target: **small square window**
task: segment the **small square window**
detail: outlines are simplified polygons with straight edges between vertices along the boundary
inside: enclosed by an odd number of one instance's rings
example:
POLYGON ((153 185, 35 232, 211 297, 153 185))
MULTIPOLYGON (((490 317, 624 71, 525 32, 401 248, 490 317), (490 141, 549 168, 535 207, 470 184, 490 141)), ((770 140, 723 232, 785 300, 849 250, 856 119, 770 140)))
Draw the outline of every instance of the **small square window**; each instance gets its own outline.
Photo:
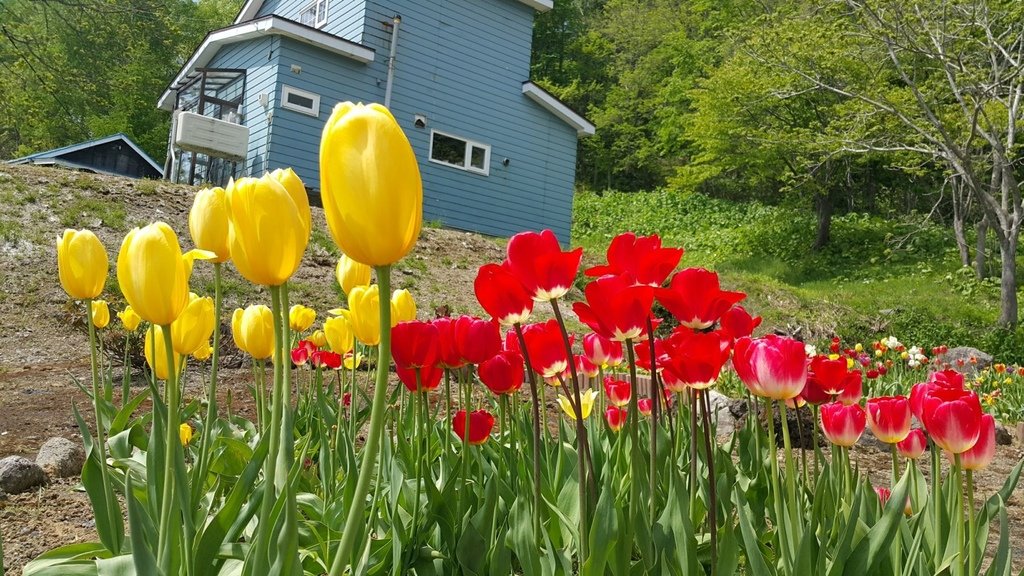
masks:
POLYGON ((432 130, 429 159, 433 162, 485 175, 489 174, 489 166, 490 146, 470 141, 460 137, 432 130))

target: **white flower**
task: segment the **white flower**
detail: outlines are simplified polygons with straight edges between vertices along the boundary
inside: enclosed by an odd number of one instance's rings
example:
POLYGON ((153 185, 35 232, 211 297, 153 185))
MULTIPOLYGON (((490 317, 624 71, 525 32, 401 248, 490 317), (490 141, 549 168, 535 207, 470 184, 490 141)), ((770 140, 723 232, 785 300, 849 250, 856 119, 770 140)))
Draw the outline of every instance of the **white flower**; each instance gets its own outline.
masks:
POLYGON ((817 355, 817 351, 816 347, 812 344, 805 344, 805 353, 809 358, 813 358, 817 355))

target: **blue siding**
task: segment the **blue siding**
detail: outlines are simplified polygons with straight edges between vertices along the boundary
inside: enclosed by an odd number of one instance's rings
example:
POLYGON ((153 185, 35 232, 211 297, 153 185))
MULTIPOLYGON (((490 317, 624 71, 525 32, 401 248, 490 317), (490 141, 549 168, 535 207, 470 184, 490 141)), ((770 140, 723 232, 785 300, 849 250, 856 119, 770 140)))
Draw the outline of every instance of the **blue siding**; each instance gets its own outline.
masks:
MULTIPOLYGON (((362 41, 365 16, 365 0, 328 0, 327 21, 320 30, 358 43, 362 41)), ((302 11, 310 6, 312 0, 266 0, 256 16, 261 17, 273 14, 295 21, 299 21, 299 16, 302 11)))
POLYGON ((325 124, 336 104, 347 100, 368 102, 378 100, 376 83, 367 73, 366 65, 290 39, 283 39, 278 50, 276 95, 280 103, 281 91, 285 85, 320 95, 320 109, 317 117, 275 105, 270 150, 270 169, 292 167, 310 189, 319 189, 319 142, 325 124), (291 64, 301 65, 301 72, 297 74, 291 71, 291 64))
POLYGON ((269 93, 272 107, 277 96, 275 88, 278 69, 276 53, 279 37, 265 37, 230 45, 220 50, 210 62, 209 67, 246 69, 246 91, 242 108, 243 124, 250 128, 249 151, 245 165, 245 173, 252 175, 262 174, 266 168, 267 146, 270 132, 265 111, 258 101, 258 93, 269 93))

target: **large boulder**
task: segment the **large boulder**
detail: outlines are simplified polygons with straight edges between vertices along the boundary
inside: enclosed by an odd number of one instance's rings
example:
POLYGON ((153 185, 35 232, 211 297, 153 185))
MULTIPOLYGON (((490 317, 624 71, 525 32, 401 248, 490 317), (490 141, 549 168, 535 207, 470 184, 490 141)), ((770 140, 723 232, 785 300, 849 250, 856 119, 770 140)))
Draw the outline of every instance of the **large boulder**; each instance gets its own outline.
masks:
POLYGON ((710 407, 710 419, 715 426, 716 435, 727 435, 733 433, 740 425, 740 421, 747 411, 747 403, 742 399, 733 399, 715 390, 708 390, 708 396, 710 407))
POLYGON ((12 494, 24 492, 45 482, 45 476, 43 470, 33 461, 20 456, 8 456, 0 460, 0 491, 12 494))
POLYGON ((975 375, 980 371, 991 366, 994 358, 989 354, 975 348, 969 347, 957 347, 947 350, 946 352, 935 357, 932 365, 937 369, 951 368, 968 375, 975 375))
POLYGON ((63 437, 56 437, 48 439, 42 446, 36 458, 36 462, 50 478, 63 478, 77 476, 81 473, 85 460, 84 450, 79 444, 63 437))

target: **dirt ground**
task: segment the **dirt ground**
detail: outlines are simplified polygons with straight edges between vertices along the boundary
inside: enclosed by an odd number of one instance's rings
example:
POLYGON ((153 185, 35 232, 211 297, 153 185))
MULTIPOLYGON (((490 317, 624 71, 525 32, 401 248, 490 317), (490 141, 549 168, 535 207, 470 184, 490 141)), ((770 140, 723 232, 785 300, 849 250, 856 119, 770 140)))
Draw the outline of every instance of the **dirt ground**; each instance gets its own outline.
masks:
MULTIPOLYGON (((131 228, 159 219, 166 221, 178 232, 184 248, 190 248, 186 222, 194 188, 149 181, 137 181, 44 168, 0 165, 0 456, 23 455, 32 458, 44 440, 57 435, 81 441, 72 411, 74 404, 88 417, 89 404, 74 382, 88 382, 88 347, 82 320, 85 312, 70 302, 57 281, 55 241, 66 227, 87 227, 96 232, 107 248, 113 266, 122 236, 131 228)), ((421 318, 432 318, 438 313, 480 313, 471 289, 477 266, 504 258, 504 241, 458 231, 425 228, 413 254, 394 267, 394 287, 407 288, 415 295, 421 318)), ((74 479, 58 481, 32 492, 0 498, 0 523, 6 572, 17 575, 25 562, 56 546, 96 538, 89 501, 74 479)), ((313 207, 314 234, 302 266, 291 282, 291 302, 309 305, 319 312, 318 325, 328 310, 341 304, 333 273, 337 254, 327 232, 322 210, 313 207)), ((977 477, 980 495, 992 494, 1024 453, 1017 438, 1012 446, 999 446, 995 464, 977 477)), ((247 284, 228 266, 225 275, 225 318, 235 307, 269 302, 269 295, 247 284)), ((222 374, 222 392, 230 391, 235 399, 247 398, 245 387, 250 376, 238 357, 228 354, 222 374)), ((888 476, 889 454, 865 450, 856 453, 857 462, 879 482, 888 476)), ((208 265, 198 264, 191 284, 196 292, 212 293, 212 271, 208 265)), ((1024 514, 1018 490, 1009 504, 1015 536, 1024 533, 1024 514)), ((105 293, 113 313, 123 306, 112 267, 105 293)), ((187 379, 185 397, 201 394, 197 377, 187 379)), ((1024 547, 1017 543, 1016 558, 1024 561, 1024 547)), ((108 330, 120 330, 116 317, 108 330)), ((120 378, 119 360, 115 362, 115 378, 120 378)))

